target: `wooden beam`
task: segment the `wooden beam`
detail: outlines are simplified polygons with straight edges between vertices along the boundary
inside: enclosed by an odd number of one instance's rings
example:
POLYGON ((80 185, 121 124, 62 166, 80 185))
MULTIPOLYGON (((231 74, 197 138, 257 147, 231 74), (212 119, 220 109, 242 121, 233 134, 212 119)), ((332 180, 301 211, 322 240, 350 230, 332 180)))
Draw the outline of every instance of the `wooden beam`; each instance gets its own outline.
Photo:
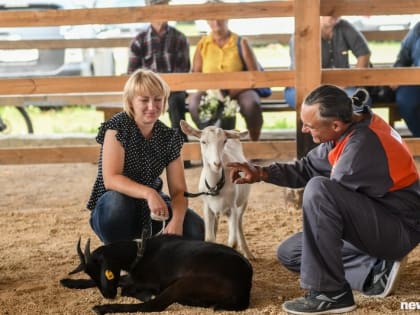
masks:
POLYGON ((82 105, 102 105, 100 106, 114 105, 118 104, 122 107, 122 91, 120 92, 112 92, 90 93, 72 93, 46 94, 26 95, 22 94, 14 95, 0 95, 0 106, 26 106, 31 105, 44 106, 53 106, 82 105))
POLYGON ((189 5, 161 5, 158 7, 145 6, 113 8, 84 9, 64 10, 46 10, 8 11, 2 10, 0 13, 0 27, 27 26, 48 26, 94 24, 109 24, 130 23, 177 20, 178 21, 190 21, 193 19, 222 19, 245 18, 292 16, 293 12, 293 1, 267 1, 236 4, 238 3, 213 3, 189 5))
POLYGON ((387 85, 418 85, 420 76, 420 68, 412 67, 405 67, 400 68, 387 68, 353 69, 324 69, 322 72, 322 83, 328 83, 343 86, 350 86, 354 85, 358 86, 362 85, 364 86, 387 85))
MULTIPOLYGON (((97 163, 99 154, 99 145, 85 145, 81 146, 68 146, 28 147, 0 148, 0 164, 31 164, 54 163, 97 163)), ((245 156, 249 159, 256 158, 278 160, 291 160, 295 158, 295 141, 266 141, 252 142, 244 141, 243 145, 245 156)), ((185 160, 201 160, 200 146, 198 142, 190 142, 184 144, 182 151, 182 155, 185 160)))
MULTIPOLYGON (((109 24, 128 23, 149 22, 163 20, 189 21, 193 19, 223 19, 246 18, 279 17, 288 17, 293 16, 294 1, 267 1, 263 2, 233 3, 215 3, 188 5, 161 5, 158 10, 154 7, 146 6, 118 8, 79 9, 71 10, 9 11, 1 10, 0 15, 0 27, 39 26, 73 25, 92 24, 109 24)), ((419 0, 367 0, 321 0, 320 15, 360 15, 361 11, 364 15, 403 14, 413 14, 420 13, 420 7, 419 0)))
MULTIPOLYGON (((238 88, 249 88, 269 86, 272 87, 282 87, 294 84, 294 71, 290 70, 281 70, 279 71, 251 71, 220 73, 179 73, 161 74, 161 76, 169 85, 172 91, 196 89, 204 90, 221 88, 225 89, 238 88)), ((128 77, 129 76, 123 75, 122 76, 92 77, 59 77, 37 78, 13 79, 0 79, 0 94, 5 95, 27 94, 72 93, 78 93, 121 92, 128 77)))
MULTIPOLYGON (((242 142, 245 155, 247 159, 255 159, 255 158, 271 160, 293 160, 296 156, 295 145, 295 141, 291 140, 285 141, 262 141, 250 142, 246 141, 242 142)), ((183 159, 188 160, 201 160, 201 155, 199 143, 195 142, 190 142, 184 144, 182 152, 183 159)))
MULTIPOLYGON (((12 41, 6 40, 0 40, 0 49, 31 49, 35 48, 40 49, 80 48, 95 48, 128 47, 133 38, 130 37, 117 37, 113 38, 101 38, 73 39, 50 39, 40 40, 42 39, 12 41)), ((246 35, 247 40, 253 45, 266 45, 275 43, 279 43, 286 46, 289 42, 291 34, 261 34, 259 35, 246 35)), ((362 32, 368 41, 401 41, 406 34, 408 30, 388 30, 386 31, 366 31, 362 32)), ((196 45, 202 35, 192 35, 188 37, 190 45, 196 45)))
POLYGON ((337 16, 342 15, 386 15, 409 14, 413 14, 420 13, 420 0, 401 0, 397 1, 393 0, 342 0, 339 1, 335 0, 321 0, 321 15, 333 15, 337 16))
MULTIPOLYGON (((70 93, 48 94, 36 94, 26 95, 22 94, 12 95, 0 95, 0 106, 26 106, 30 105, 45 106, 52 106, 81 105, 89 105, 99 106, 104 108, 109 107, 115 107, 117 106, 122 107, 122 91, 118 92, 83 93, 70 93)), ((266 100, 284 100, 284 95, 283 90, 272 89, 272 95, 264 99, 266 100)))
MULTIPOLYGON (((173 91, 197 89, 201 90, 223 88, 248 88, 268 86, 273 87, 295 86, 295 71, 291 70, 255 71, 220 73, 193 73, 161 74, 162 78, 167 82, 173 91)), ((27 95, 38 94, 79 93, 121 92, 128 76, 115 76, 99 77, 57 77, 14 79, 0 79, 0 95, 12 95, 23 94, 27 95)), ((371 86, 376 85, 418 85, 420 75, 420 68, 411 67, 407 68, 384 68, 362 69, 323 69, 321 83, 328 83, 342 86, 359 85, 371 86)), ((308 76, 311 72, 307 70, 299 72, 300 67, 296 72, 304 77, 308 76)))
POLYGON ((320 0, 295 0, 295 45, 294 49, 296 74, 295 78, 296 96, 296 109, 297 113, 296 117, 297 135, 297 157, 299 158, 305 155, 314 145, 310 135, 301 133, 302 123, 300 119, 301 104, 306 95, 317 86, 321 84, 321 55, 320 32, 320 0))
MULTIPOLYGON (((0 148, 0 165, 19 164, 66 163, 97 163, 99 152, 99 145, 85 145, 83 146, 65 146, 43 147, 22 147, 0 148)), ((290 161, 296 158, 296 142, 292 140, 280 140, 278 141, 256 141, 258 142, 244 141, 243 144, 244 152, 247 159, 261 159, 281 161, 290 161)), ((184 144, 182 151, 182 157, 186 160, 201 160, 200 147, 198 142, 190 142, 184 144)), ((403 138, 413 156, 420 156, 420 138, 403 138)))
POLYGON ((99 152, 99 147, 89 145, 87 146, 65 146, 43 147, 38 147, 4 148, 0 148, 0 164, 32 164, 65 163, 94 163, 98 160, 99 152))

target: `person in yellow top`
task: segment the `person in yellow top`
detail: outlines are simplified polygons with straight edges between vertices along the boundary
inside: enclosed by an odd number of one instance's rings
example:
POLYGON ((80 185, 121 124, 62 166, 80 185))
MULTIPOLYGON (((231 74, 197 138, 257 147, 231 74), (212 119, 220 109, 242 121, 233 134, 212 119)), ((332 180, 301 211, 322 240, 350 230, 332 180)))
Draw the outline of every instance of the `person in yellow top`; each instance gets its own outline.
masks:
MULTIPOLYGON (((238 44, 238 35, 230 31, 228 27, 228 20, 209 20, 208 23, 211 29, 211 33, 201 38, 197 45, 193 59, 192 72, 212 73, 217 72, 231 72, 247 70, 252 71, 258 71, 258 66, 256 58, 249 44, 245 38, 241 38, 238 44), (243 61, 242 60, 238 45, 242 51, 243 61)), ((263 123, 262 110, 260 104, 260 98, 257 92, 253 89, 231 89, 222 91, 223 96, 230 96, 231 99, 237 100, 239 106, 240 112, 244 117, 251 140, 255 141, 259 139, 263 123)), ((199 109, 201 99, 205 92, 201 90, 190 96, 189 110, 195 124, 200 128, 199 109)))

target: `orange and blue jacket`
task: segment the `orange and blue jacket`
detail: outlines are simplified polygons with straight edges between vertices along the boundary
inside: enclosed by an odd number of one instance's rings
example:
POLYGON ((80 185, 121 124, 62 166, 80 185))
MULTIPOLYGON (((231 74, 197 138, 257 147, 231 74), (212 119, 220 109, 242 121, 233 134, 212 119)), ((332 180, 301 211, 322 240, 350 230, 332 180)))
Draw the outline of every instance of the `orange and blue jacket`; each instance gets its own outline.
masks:
POLYGON ((338 140, 320 144, 309 152, 305 157, 292 163, 274 163, 266 168, 269 175, 268 182, 278 185, 295 188, 304 187, 309 180, 316 176, 326 176, 350 190, 367 196, 371 199, 377 201, 399 215, 403 215, 420 220, 420 189, 419 174, 412 156, 400 135, 381 118, 369 111, 365 120, 352 124, 338 140))

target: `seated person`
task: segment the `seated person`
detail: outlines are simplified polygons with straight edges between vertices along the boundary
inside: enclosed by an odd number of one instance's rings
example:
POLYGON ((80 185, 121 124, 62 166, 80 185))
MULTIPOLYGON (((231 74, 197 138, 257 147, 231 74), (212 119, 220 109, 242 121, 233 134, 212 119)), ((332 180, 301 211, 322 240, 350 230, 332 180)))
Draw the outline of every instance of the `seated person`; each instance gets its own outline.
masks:
MULTIPOLYGON (((356 29, 351 23, 338 16, 320 16, 321 40, 322 68, 350 68, 348 51, 350 50, 357 59, 355 66, 357 68, 368 68, 370 63, 370 56, 371 52, 368 46, 367 41, 361 32, 356 29)), ((286 101, 291 107, 296 108, 295 87, 287 87, 285 90, 285 97, 286 101)), ((294 35, 292 35, 289 45, 291 64, 290 68, 294 69, 294 35)), ((346 93, 351 97, 355 92, 358 87, 345 87, 346 93)), ((368 104, 371 105, 371 100, 368 100, 368 104)))
MULTIPOLYGON (((249 44, 245 38, 241 39, 240 43, 243 54, 245 65, 243 64, 238 47, 238 35, 230 31, 228 27, 228 20, 219 19, 221 20, 209 20, 208 23, 211 29, 211 33, 201 39, 197 45, 193 60, 192 72, 199 72, 207 73, 218 72, 231 72, 244 70, 245 68, 251 71, 257 71, 258 69, 256 58, 249 44)), ((231 98, 237 100, 241 113, 244 117, 251 140, 255 141, 259 139, 263 122, 262 110, 260 104, 260 97, 254 89, 231 89, 222 91, 231 98)), ((190 96, 189 109, 190 113, 195 124, 200 128, 199 109, 200 102, 205 92, 200 91, 190 96)))
MULTIPOLYGON (((396 101, 400 115, 404 120, 408 128, 414 137, 420 137, 420 85, 412 85, 408 86, 398 86, 395 91, 396 101)), ((401 44, 401 47, 396 61, 393 67, 420 67, 420 21, 407 33, 401 44)))

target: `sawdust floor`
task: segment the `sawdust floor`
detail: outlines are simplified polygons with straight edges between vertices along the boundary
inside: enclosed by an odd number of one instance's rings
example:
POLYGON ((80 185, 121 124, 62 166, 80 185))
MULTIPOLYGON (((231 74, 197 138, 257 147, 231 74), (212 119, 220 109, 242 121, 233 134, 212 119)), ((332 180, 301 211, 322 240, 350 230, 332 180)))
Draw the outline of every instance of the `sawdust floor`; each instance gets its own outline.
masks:
MULTIPOLYGON (((88 164, 54 164, 48 165, 0 166, 0 234, 0 314, 14 315, 77 314, 90 314, 92 305, 107 302, 96 289, 78 290, 71 290, 60 286, 59 279, 63 277, 79 263, 75 248, 76 242, 80 235, 85 241, 89 236, 92 240, 92 249, 100 244, 88 225, 89 212, 84 209, 96 171, 96 165, 88 164)), ((248 209, 244 218, 244 230, 251 250, 257 258, 253 262, 254 274, 251 303, 249 310, 234 314, 282 314, 281 304, 288 299, 300 296, 304 293, 300 288, 298 275, 288 271, 276 261, 275 254, 278 243, 301 228, 301 211, 286 205, 283 188, 263 183, 253 185, 248 209)), ((404 314, 400 309, 400 303, 404 301, 420 301, 420 246, 410 254, 407 267, 402 273, 401 283, 395 295, 385 299, 367 299, 356 292, 355 297, 359 308, 352 314, 404 314)), ((173 305, 162 314, 214 314, 213 310, 173 305)), ((196 191, 200 167, 186 170, 189 191, 196 191)), ((226 242, 226 221, 222 220, 217 241, 226 242)), ((201 200, 192 198, 189 205, 201 213, 201 200)), ((118 302, 133 302, 126 298, 119 298, 118 302)), ((216 312, 220 314, 231 314, 228 312, 216 312)))

